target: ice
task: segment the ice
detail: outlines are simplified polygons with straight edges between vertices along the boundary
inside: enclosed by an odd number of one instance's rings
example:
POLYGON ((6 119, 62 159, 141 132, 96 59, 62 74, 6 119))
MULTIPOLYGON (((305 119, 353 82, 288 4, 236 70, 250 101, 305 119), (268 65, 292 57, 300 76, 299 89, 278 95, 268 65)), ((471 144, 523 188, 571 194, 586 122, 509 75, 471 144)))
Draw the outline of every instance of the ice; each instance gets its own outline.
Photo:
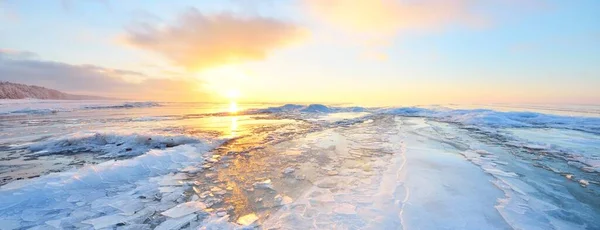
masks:
MULTIPOLYGON (((232 139, 211 141, 198 138, 204 127, 197 128, 198 119, 216 116, 233 120, 220 113, 186 115, 171 119, 171 115, 135 113, 134 117, 119 114, 117 126, 126 123, 128 128, 107 132, 95 129, 70 130, 17 143, 5 139, 11 146, 0 150, 10 158, 13 151, 22 151, 26 156, 43 160, 89 151, 102 160, 95 164, 80 164, 35 178, 16 180, 0 187, 0 228, 33 229, 245 229, 522 229, 598 229, 598 169, 600 165, 597 118, 572 117, 525 112, 499 112, 486 109, 462 110, 439 108, 411 108, 371 109, 314 104, 310 105, 291 105, 244 111, 237 115, 257 119, 293 120, 295 122, 266 125, 259 122, 250 128, 235 125, 239 135, 232 139), (128 127, 145 126, 149 120, 158 126, 139 130, 128 127)), ((104 109, 102 104, 82 108, 78 103, 71 114, 86 111, 93 114, 128 107, 124 106, 104 109)), ((43 123, 49 116, 62 116, 59 112, 36 121, 25 119, 28 124, 43 123)), ((226 136, 219 133, 210 133, 214 136, 226 136)))
POLYGON ((332 112, 332 110, 328 107, 324 105, 320 104, 312 104, 302 109, 301 108, 300 112, 311 113, 325 113, 332 112))
POLYGON ((182 217, 188 215, 192 213, 198 212, 203 210, 206 209, 206 205, 204 203, 196 201, 190 201, 192 202, 183 203, 176 206, 166 211, 161 213, 163 215, 172 218, 177 218, 182 217))
POLYGON ((169 219, 163 222, 154 229, 157 230, 166 230, 179 229, 185 225, 193 221, 198 219, 198 215, 196 214, 189 214, 189 215, 173 219, 169 219))
POLYGON ((249 110, 247 113, 285 113, 289 114, 294 113, 332 113, 349 112, 353 112, 355 113, 368 111, 368 109, 363 107, 336 107, 319 104, 302 105, 294 104, 287 104, 282 106, 276 107, 271 107, 264 109, 249 110))
MULTIPOLYGON (((587 195, 577 194, 577 198, 566 189, 573 190, 569 184, 557 183, 547 181, 559 180, 562 176, 528 164, 510 164, 505 162, 521 162, 515 159, 514 149, 508 150, 489 144, 490 136, 483 142, 470 136, 468 129, 460 129, 453 124, 435 122, 425 118, 394 117, 394 119, 386 118, 341 129, 323 131, 295 141, 300 146, 310 145, 310 154, 322 153, 328 157, 321 166, 317 175, 307 176, 313 185, 262 223, 263 228, 292 228, 300 226, 307 228, 393 229, 436 229, 442 226, 448 229, 578 229, 586 226, 594 228, 599 224, 592 220, 599 216, 585 204, 578 202, 587 199, 586 203, 594 202, 591 194, 587 195), (379 153, 391 152, 391 156, 368 157, 374 147, 379 153), (361 163, 353 163, 355 155, 361 156, 361 163), (566 205, 573 210, 560 210, 566 205), (579 218, 563 218, 566 215, 579 218), (334 154, 326 154, 329 150, 334 154)), ((295 174, 308 174, 314 168, 300 165, 296 167, 295 174)), ((295 148, 299 146, 285 144, 285 148, 295 148)), ((276 201, 281 200, 283 195, 277 195, 276 201)))
POLYGON ((94 226, 95 229, 101 229, 116 225, 120 223, 123 223, 127 218, 128 217, 121 214, 114 214, 112 215, 103 216, 98 218, 83 221, 82 223, 90 224, 94 226))
POLYGON ((159 103, 148 101, 150 102, 126 102, 121 104, 111 105, 89 105, 83 106, 83 108, 88 109, 110 109, 131 108, 136 108, 153 107, 160 106, 160 104, 159 103))
POLYGON ((255 213, 252 213, 244 215, 239 218, 238 217, 237 223, 243 226, 247 226, 253 224, 258 218, 256 214, 255 213))
MULTIPOLYGON (((600 139, 597 135, 579 131, 558 129, 536 129, 507 129, 508 134, 506 138, 511 138, 515 139, 514 145, 535 152, 544 152, 554 157, 568 161, 572 165, 589 172, 600 172, 600 139)), ((562 169, 565 165, 555 165, 552 166, 562 169)))
POLYGON ((261 189, 273 189, 273 186, 270 179, 268 179, 263 181, 257 182, 256 182, 252 185, 256 188, 261 189))
POLYGON ((141 201, 137 200, 132 200, 126 199, 128 200, 116 200, 110 203, 109 206, 119 210, 123 214, 128 215, 132 215, 136 212, 142 209, 145 205, 141 201))
POLYGON ((356 206, 346 203, 345 203, 337 205, 334 209, 334 212, 338 214, 352 215, 356 214, 356 206))
POLYGON ((163 135, 155 133, 130 133, 123 131, 121 132, 80 132, 63 136, 32 144, 28 148, 34 153, 30 154, 36 156, 57 154, 62 153, 87 152, 100 153, 104 157, 109 158, 127 156, 136 156, 144 153, 151 149, 163 149, 168 147, 172 147, 184 144, 199 143, 203 141, 196 138, 180 135, 163 135))
POLYGON ((115 100, 51 100, 29 99, 13 99, 9 100, 5 99, 0 99, 0 114, 8 115, 12 114, 16 115, 21 114, 48 114, 60 112, 68 112, 93 109, 116 109, 139 108, 153 107, 160 106, 160 104, 155 102, 126 102, 115 100))
POLYGON ((472 125, 480 127, 502 127, 506 128, 513 127, 534 127, 553 128, 578 130, 596 134, 600 134, 600 117, 587 117, 565 116, 554 115, 531 112, 500 112, 486 109, 464 110, 459 109, 455 110, 447 109, 431 109, 412 107, 405 108, 383 109, 377 112, 381 113, 401 115, 403 116, 424 117, 435 119, 441 121, 458 123, 466 125, 472 125))
POLYGON ((283 195, 283 196, 279 194, 280 195, 278 195, 274 197, 274 201, 280 205, 285 205, 289 204, 293 202, 293 199, 291 197, 283 195))
POLYGON ((288 167, 284 169, 282 173, 285 174, 290 174, 294 172, 295 170, 295 169, 291 167, 288 167))
POLYGON ((221 230, 240 229, 244 229, 238 225, 234 223, 229 222, 229 216, 225 215, 223 216, 219 216, 213 215, 203 221, 199 230, 221 230))
MULTIPOLYGON (((0 221, 17 220, 21 227, 29 227, 43 224, 60 225, 60 228, 82 228, 87 224, 96 228, 108 227, 120 223, 133 224, 140 223, 154 213, 154 206, 158 210, 167 210, 176 206, 175 200, 179 199, 187 188, 183 186, 176 190, 164 191, 160 200, 155 200, 159 191, 159 182, 169 178, 183 178, 177 174, 169 174, 185 167, 202 162, 204 158, 200 153, 205 152, 216 146, 219 142, 210 143, 206 142, 202 144, 193 144, 183 145, 163 150, 151 150, 147 153, 128 160, 109 161, 96 165, 85 166, 79 169, 56 173, 26 181, 16 181, 0 187, 0 221), (53 214, 31 215, 21 218, 23 214, 31 213, 32 209, 51 210, 53 214), (101 197, 93 194, 100 191, 101 197)), ((181 207, 166 212, 167 215, 179 216, 182 211, 181 207)))

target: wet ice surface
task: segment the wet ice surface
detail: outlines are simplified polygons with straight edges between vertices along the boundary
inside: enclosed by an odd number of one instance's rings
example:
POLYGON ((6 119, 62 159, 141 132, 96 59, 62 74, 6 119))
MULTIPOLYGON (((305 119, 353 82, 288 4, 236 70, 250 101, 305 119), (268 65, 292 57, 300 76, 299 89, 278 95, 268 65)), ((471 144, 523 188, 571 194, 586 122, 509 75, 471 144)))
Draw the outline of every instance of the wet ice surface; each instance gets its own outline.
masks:
POLYGON ((0 118, 0 176, 6 180, 0 188, 0 229, 228 229, 251 228, 274 229, 594 229, 600 229, 599 158, 600 141, 597 131, 599 119, 483 110, 444 110, 440 112, 412 108, 390 109, 371 109, 317 105, 289 105, 264 109, 267 105, 245 106, 250 110, 236 114, 225 113, 214 105, 162 104, 142 108, 106 106, 91 113, 86 109, 48 114, 18 115, 12 114, 0 118))

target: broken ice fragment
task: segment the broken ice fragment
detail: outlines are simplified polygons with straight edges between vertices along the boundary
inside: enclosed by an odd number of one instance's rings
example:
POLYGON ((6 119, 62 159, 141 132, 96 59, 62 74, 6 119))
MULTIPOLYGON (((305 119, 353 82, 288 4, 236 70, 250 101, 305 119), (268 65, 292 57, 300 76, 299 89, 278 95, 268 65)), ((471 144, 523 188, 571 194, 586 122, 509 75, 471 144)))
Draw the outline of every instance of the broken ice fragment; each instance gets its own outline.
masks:
POLYGON ((101 229, 116 225, 119 223, 121 223, 125 222, 126 218, 126 216, 119 214, 115 214, 111 215, 108 215, 97 218, 85 220, 86 221, 82 221, 82 223, 87 224, 91 224, 96 229, 101 229))
POLYGON ((287 196, 278 195, 274 197, 275 202, 281 205, 284 205, 289 204, 293 202, 293 199, 291 197, 287 196))
POLYGON ((566 177, 566 178, 570 180, 573 179, 573 175, 569 174, 568 174, 564 176, 566 177))
POLYGON ((215 186, 216 187, 212 187, 211 189, 211 193, 212 192, 215 194, 219 195, 223 195, 227 193, 226 191, 220 188, 215 186))
POLYGON ((273 187, 270 179, 267 179, 267 180, 260 182, 256 182, 252 185, 256 188, 265 189, 273 189, 273 187))
POLYGON ((338 172, 334 170, 331 170, 326 173, 330 176, 334 176, 340 174, 338 172))
POLYGON ((258 218, 255 213, 252 213, 245 215, 239 218, 238 217, 237 223, 244 226, 247 226, 255 222, 258 218))
POLYGON ((347 203, 343 203, 343 204, 338 205, 334 210, 335 213, 340 214, 351 215, 356 214, 356 207, 352 205, 347 203))
POLYGON ((295 170, 295 169, 291 167, 288 167, 283 170, 283 174, 290 174, 294 172, 295 170))
POLYGON ((202 171, 202 170, 203 169, 192 166, 188 166, 181 170, 183 172, 192 173, 196 173, 202 171))
POLYGON ((127 215, 131 215, 135 213, 137 211, 143 208, 144 208, 144 204, 138 200, 122 199, 118 199, 108 205, 110 206, 121 211, 123 214, 127 215))
POLYGON ((197 215, 195 214, 192 214, 178 218, 173 219, 169 219, 163 222, 154 229, 156 230, 164 230, 179 229, 184 226, 190 222, 195 220, 197 219, 197 215))
POLYGON ((206 208, 206 206, 204 203, 196 201, 191 201, 189 202, 180 204, 168 210, 161 213, 163 215, 172 218, 177 218, 185 216, 192 213, 200 211, 206 208))

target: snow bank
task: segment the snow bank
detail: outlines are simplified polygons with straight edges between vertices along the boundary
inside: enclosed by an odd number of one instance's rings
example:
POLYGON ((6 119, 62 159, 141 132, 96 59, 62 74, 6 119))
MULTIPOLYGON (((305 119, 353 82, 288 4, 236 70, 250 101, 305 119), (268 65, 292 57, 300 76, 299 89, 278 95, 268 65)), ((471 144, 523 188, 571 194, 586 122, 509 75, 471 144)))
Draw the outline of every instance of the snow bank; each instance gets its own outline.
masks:
MULTIPOLYGON (((180 179, 186 178, 185 174, 172 174, 192 164, 201 164, 207 156, 207 151, 217 146, 223 141, 202 141, 201 143, 179 146, 163 150, 151 150, 147 153, 129 160, 110 161, 95 165, 91 165, 75 170, 52 174, 29 180, 12 182, 0 188, 0 224, 2 229, 25 228, 37 226, 43 229, 89 228, 93 227, 97 229, 109 227, 124 226, 147 228, 154 226, 158 228, 187 225, 198 226, 207 214, 200 209, 181 209, 177 204, 189 202, 184 193, 190 186, 180 179), (171 218, 167 216, 176 216, 179 218, 171 218), (160 189, 166 187, 173 187, 169 189, 160 189)), ((188 205, 194 207, 204 207, 200 203, 188 205)))
POLYGON ((534 127, 549 128, 572 129, 591 133, 600 134, 600 118, 596 117, 585 117, 563 116, 545 114, 530 112, 500 112, 486 109, 466 110, 457 110, 429 109, 413 107, 406 107, 404 108, 396 108, 379 110, 378 112, 388 114, 393 114, 405 116, 433 118, 440 121, 458 123, 466 125, 485 126, 498 128, 521 127, 534 127))
POLYGON ((168 147, 172 147, 185 144, 200 143, 201 139, 187 136, 161 135, 153 133, 114 133, 92 132, 81 132, 30 144, 28 148, 33 156, 39 156, 57 154, 64 154, 84 152, 90 152, 102 154, 100 157, 108 158, 128 156, 135 156, 140 155, 152 149, 164 149, 168 147))

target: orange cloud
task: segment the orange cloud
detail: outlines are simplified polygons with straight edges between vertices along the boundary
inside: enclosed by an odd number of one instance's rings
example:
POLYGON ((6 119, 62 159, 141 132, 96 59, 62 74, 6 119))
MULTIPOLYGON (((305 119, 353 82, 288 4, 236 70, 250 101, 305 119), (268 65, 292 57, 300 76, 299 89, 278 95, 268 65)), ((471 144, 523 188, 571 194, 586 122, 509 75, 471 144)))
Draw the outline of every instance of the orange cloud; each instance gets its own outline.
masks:
POLYGON ((129 44, 142 49, 155 52, 171 60, 173 64, 194 70, 246 61, 259 60, 266 58, 268 54, 274 50, 286 46, 304 36, 303 30, 291 24, 269 18, 257 17, 241 17, 228 13, 224 13, 213 15, 205 15, 193 7, 179 16, 175 23, 158 26, 150 24, 139 24, 128 29, 124 40, 129 44))
POLYGON ((338 26, 350 32, 362 33, 380 35, 393 35, 401 29, 424 28, 434 28, 458 22, 473 22, 474 17, 468 9, 471 5, 469 0, 432 0, 410 1, 388 0, 330 0, 326 1, 316 0, 305 0, 309 10, 318 18, 333 25, 338 26))

